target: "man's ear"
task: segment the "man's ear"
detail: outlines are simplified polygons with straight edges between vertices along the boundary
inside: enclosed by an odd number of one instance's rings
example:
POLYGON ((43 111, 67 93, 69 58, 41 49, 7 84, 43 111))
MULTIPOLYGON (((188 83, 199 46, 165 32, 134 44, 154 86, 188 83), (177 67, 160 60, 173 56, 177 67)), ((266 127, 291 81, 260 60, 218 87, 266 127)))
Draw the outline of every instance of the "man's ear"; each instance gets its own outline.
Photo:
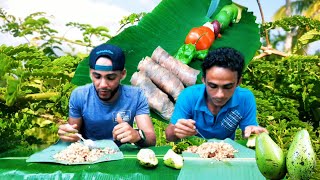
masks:
POLYGON ((89 76, 92 82, 92 74, 93 70, 91 68, 89 71, 89 76))
POLYGON ((204 84, 205 84, 205 78, 203 76, 201 79, 204 84))
POLYGON ((123 80, 127 77, 126 76, 127 73, 125 68, 123 71, 122 69, 121 75, 121 79, 119 80, 123 80))
POLYGON ((242 82, 242 78, 241 76, 237 84, 238 85, 240 85, 242 82))

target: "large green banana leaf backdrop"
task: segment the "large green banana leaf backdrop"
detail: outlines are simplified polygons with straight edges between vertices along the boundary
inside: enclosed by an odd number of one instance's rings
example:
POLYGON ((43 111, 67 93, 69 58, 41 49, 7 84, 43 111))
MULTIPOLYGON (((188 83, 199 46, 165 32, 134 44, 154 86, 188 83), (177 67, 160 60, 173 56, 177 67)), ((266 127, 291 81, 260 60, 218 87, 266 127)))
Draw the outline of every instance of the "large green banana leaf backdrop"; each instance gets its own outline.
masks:
MULTIPOLYGON (((129 27, 124 30, 116 36, 110 39, 107 43, 116 45, 120 47, 124 50, 126 58, 126 63, 127 75, 126 79, 121 82, 124 84, 130 84, 130 80, 133 73, 137 71, 137 66, 140 60, 146 56, 150 56, 156 47, 160 46, 170 54, 174 55, 182 44, 183 45, 185 38, 191 28, 200 26, 209 21, 211 22, 213 18, 220 10, 224 5, 231 4, 232 0, 223 0, 219 1, 215 0, 162 0, 154 10, 143 17, 141 21, 137 25, 129 27), (218 3, 217 7, 210 17, 206 17, 210 4, 218 3)), ((258 24, 255 23, 255 17, 252 12, 248 12, 244 9, 239 23, 234 23, 222 33, 222 37, 215 40, 210 49, 214 49, 220 47, 232 47, 242 52, 245 57, 246 64, 248 64, 253 57, 255 53, 261 46, 258 24)), ((79 85, 83 85, 91 82, 89 74, 88 58, 85 58, 77 67, 72 83, 79 85)), ((201 60, 190 62, 189 66, 194 68, 200 70, 201 60)))

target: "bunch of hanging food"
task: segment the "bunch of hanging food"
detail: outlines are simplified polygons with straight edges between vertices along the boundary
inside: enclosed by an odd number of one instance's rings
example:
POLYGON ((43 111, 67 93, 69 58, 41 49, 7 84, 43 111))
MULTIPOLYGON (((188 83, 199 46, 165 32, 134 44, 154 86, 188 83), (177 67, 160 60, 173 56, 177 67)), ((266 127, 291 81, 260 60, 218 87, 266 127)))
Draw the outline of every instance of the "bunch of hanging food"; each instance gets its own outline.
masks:
POLYGON ((191 62, 192 59, 204 59, 216 38, 222 38, 223 31, 233 23, 239 22, 241 15, 241 8, 238 8, 234 3, 223 7, 215 17, 214 17, 212 22, 206 22, 203 26, 192 28, 188 34, 183 45, 178 50, 174 56, 171 55, 159 46, 154 50, 151 57, 146 57, 141 60, 138 65, 138 71, 133 74, 130 81, 133 86, 137 86, 143 89, 148 100, 150 108, 166 120, 170 120, 172 114, 174 109, 174 104, 180 93, 185 87, 196 84, 197 77, 201 71, 194 69, 187 65, 191 62))
POLYGON ((178 50, 174 57, 179 60, 185 64, 189 64, 193 59, 198 59, 202 60, 208 55, 208 50, 212 45, 217 38, 223 38, 223 32, 228 28, 234 23, 238 23, 240 21, 241 17, 242 8, 241 8, 236 5, 232 3, 231 5, 226 5, 216 14, 211 22, 207 22, 201 26, 192 28, 189 32, 185 39, 184 43, 178 50))

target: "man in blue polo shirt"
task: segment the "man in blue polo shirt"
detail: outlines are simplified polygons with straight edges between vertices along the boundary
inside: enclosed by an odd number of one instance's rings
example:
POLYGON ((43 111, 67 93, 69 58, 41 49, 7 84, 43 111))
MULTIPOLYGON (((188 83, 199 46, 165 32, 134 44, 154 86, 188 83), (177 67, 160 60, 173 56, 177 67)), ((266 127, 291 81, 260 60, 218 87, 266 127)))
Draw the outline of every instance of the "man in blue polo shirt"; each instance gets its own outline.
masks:
POLYGON ((85 138, 94 140, 109 139, 115 140, 118 145, 122 143, 134 143, 142 147, 155 145, 156 141, 156 137, 151 119, 149 115, 149 108, 147 99, 142 90, 136 87, 125 85, 121 85, 120 81, 125 78, 126 74, 125 66, 125 56, 122 50, 116 46, 108 44, 103 44, 94 48, 91 52, 89 57, 90 75, 92 83, 82 86, 77 87, 71 94, 69 104, 69 115, 68 124, 64 124, 59 127, 58 133, 62 141, 74 142, 79 140, 78 131, 85 138), (135 119, 138 129, 132 128, 135 119))
POLYGON ((200 84, 189 87, 180 93, 175 106, 174 112, 171 118, 170 123, 166 129, 166 137, 168 141, 173 141, 190 136, 196 135, 201 137, 222 139, 229 138, 234 139, 236 130, 239 125, 245 138, 249 137, 253 133, 257 134, 268 131, 264 128, 259 126, 256 120, 256 107, 255 98, 252 92, 247 89, 239 87, 244 66, 244 58, 239 52, 231 48, 220 48, 209 52, 202 65, 202 71, 203 75, 202 80, 204 84, 200 84))

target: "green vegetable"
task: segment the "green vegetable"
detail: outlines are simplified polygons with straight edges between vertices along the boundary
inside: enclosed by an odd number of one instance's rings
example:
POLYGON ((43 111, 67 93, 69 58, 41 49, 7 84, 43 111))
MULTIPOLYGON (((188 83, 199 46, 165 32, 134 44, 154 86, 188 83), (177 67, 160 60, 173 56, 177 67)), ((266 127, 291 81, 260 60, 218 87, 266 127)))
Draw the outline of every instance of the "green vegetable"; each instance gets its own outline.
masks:
POLYGON ((155 155, 154 151, 153 151, 150 149, 144 148, 146 149, 140 149, 140 150, 137 155, 137 158, 140 164, 145 167, 149 168, 153 168, 157 166, 158 164, 158 160, 156 156, 155 155))
POLYGON ((204 59, 207 55, 209 50, 207 48, 206 50, 202 50, 196 51, 194 58, 195 58, 199 59, 204 60, 204 59))
POLYGON ((232 15, 230 15, 225 11, 220 11, 214 18, 214 20, 217 20, 220 24, 220 32, 223 32, 228 26, 229 28, 229 24, 230 24, 232 19, 232 15))
POLYGON ((182 141, 177 143, 172 147, 172 149, 175 153, 180 154, 184 151, 190 146, 192 145, 190 142, 186 141, 182 141))
POLYGON ((189 64, 192 60, 194 57, 196 53, 196 48, 194 44, 183 44, 179 49, 174 57, 185 64, 189 64))
POLYGON ((309 134, 307 130, 303 129, 303 130, 298 131, 294 137, 287 154, 286 161, 287 168, 290 178, 294 179, 298 179, 305 180, 310 179, 311 175, 315 168, 316 164, 316 158, 311 142, 309 134))
POLYGON ((169 149, 163 158, 164 162, 165 165, 169 167, 171 167, 177 169, 181 169, 183 165, 183 159, 181 155, 177 154, 171 149, 169 149))
POLYGON ((256 139, 257 135, 255 134, 251 134, 249 137, 247 142, 246 145, 248 148, 254 148, 255 146, 256 139))
POLYGON ((256 148, 255 153, 256 151, 256 159, 257 165, 262 175, 266 177, 268 179, 282 179, 286 174, 286 167, 285 156, 282 150, 270 137, 267 133, 263 132, 256 137, 256 143, 255 141, 256 148))
POLYGON ((232 21, 234 22, 236 19, 238 15, 238 7, 234 4, 229 4, 231 5, 227 5, 223 7, 220 11, 225 11, 230 16, 232 21))

